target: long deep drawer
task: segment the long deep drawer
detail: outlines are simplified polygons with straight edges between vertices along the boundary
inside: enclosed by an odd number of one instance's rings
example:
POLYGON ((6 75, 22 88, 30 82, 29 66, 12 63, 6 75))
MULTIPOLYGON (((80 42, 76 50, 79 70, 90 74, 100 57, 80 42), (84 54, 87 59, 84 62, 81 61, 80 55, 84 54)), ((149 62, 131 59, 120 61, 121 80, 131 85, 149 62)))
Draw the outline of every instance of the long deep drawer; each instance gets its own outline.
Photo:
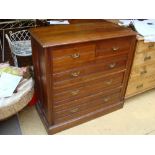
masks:
POLYGON ((64 109, 68 109, 69 107, 69 110, 72 106, 73 108, 75 107, 83 104, 87 102, 92 102, 90 101, 95 100, 100 97, 110 95, 117 92, 121 92, 122 86, 118 87, 114 89, 106 90, 101 90, 100 92, 93 94, 92 95, 81 98, 76 99, 78 100, 69 101, 68 103, 68 101, 62 104, 63 103, 54 103, 53 105, 54 111, 62 111, 64 109))
POLYGON ((54 90, 53 95, 54 93, 53 97, 54 103, 57 102, 62 103, 70 101, 87 96, 100 92, 103 90, 106 90, 118 87, 122 85, 123 80, 124 76, 124 72, 120 72, 115 74, 114 74, 104 77, 103 76, 98 78, 99 79, 92 80, 83 84, 80 85, 76 87, 70 87, 66 90, 62 91, 59 93, 58 94, 56 90, 54 90))
POLYGON ((56 108, 54 114, 55 122, 55 123, 59 123, 64 121, 65 120, 69 120, 85 114, 87 114, 94 111, 98 109, 102 109, 103 108, 111 105, 114 104, 118 103, 120 100, 120 88, 119 90, 117 89, 109 94, 105 93, 102 93, 102 92, 96 95, 92 96, 88 98, 77 100, 79 101, 74 101, 71 105, 71 106, 67 108, 67 106, 63 111, 62 109, 56 110, 56 108), (79 102, 79 104, 76 103, 79 102))
POLYGON ((116 57, 112 57, 105 59, 101 59, 94 61, 95 62, 91 65, 85 66, 79 68, 71 69, 73 70, 68 70, 64 72, 56 73, 58 74, 53 74, 53 78, 54 86, 57 87, 63 85, 65 85, 69 83, 75 83, 80 81, 87 76, 91 74, 100 73, 105 74, 112 73, 118 71, 120 71, 126 68, 126 64, 128 56, 127 54, 123 54, 123 55, 116 57))

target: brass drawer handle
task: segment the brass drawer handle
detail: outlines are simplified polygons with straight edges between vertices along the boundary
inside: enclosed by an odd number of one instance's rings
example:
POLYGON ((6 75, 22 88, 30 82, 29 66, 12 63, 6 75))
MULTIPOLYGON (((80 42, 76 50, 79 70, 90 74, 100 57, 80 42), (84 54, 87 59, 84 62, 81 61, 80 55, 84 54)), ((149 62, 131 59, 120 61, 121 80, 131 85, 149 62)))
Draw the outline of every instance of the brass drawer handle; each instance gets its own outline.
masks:
POLYGON ((107 97, 107 98, 102 99, 105 101, 103 102, 107 102, 111 99, 107 97))
POLYGON ((78 94, 80 91, 81 90, 75 90, 71 92, 71 96, 72 94, 73 96, 78 94))
POLYGON ((111 69, 115 67, 116 65, 116 63, 113 63, 108 66, 111 68, 111 69))
POLYGON ((80 57, 80 54, 79 53, 75 53, 70 56, 74 59, 76 59, 80 57))
POLYGON ((139 73, 142 75, 147 73, 147 70, 145 70, 139 73))
POLYGON ((78 77, 80 75, 80 71, 75 72, 71 73, 71 76, 74 77, 78 77))
POLYGON ((144 61, 150 60, 151 58, 151 56, 146 56, 145 58, 144 56, 144 61))
POLYGON ((80 108, 76 108, 69 111, 72 113, 74 113, 78 111, 79 109, 80 108))
POLYGON ((114 47, 112 49, 115 53, 118 49, 119 51, 119 47, 114 47))
POLYGON ((138 84, 136 88, 138 89, 143 87, 143 84, 140 84, 139 86, 138 84))
POLYGON ((148 45, 148 48, 153 48, 154 46, 154 44, 152 43, 148 45))
POLYGON ((108 85, 111 85, 113 81, 114 80, 108 80, 110 81, 106 81, 107 86, 108 85))

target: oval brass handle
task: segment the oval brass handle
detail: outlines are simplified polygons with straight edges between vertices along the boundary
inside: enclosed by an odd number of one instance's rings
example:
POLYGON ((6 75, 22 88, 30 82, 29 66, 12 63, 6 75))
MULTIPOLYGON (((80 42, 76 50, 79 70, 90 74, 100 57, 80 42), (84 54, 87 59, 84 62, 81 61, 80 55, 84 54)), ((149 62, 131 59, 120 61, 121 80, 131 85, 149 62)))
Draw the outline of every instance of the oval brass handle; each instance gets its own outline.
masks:
POLYGON ((154 46, 154 44, 152 43, 148 45, 148 48, 153 48, 154 46))
POLYGON ((72 113, 74 113, 78 111, 79 109, 80 108, 76 108, 69 111, 72 113))
POLYGON ((71 92, 71 95, 76 95, 81 91, 79 90, 75 90, 71 92))
POLYGON ((116 65, 116 63, 113 63, 109 65, 110 68, 114 68, 116 65))
POLYGON ((113 81, 114 80, 108 80, 110 81, 106 81, 107 86, 108 85, 111 85, 113 81))
POLYGON ((112 49, 114 52, 120 49, 118 48, 120 47, 113 47, 112 49))
POLYGON ((80 54, 78 53, 73 53, 75 54, 71 54, 71 57, 74 59, 76 59, 80 57, 80 54))
POLYGON ((71 73, 71 76, 76 77, 78 77, 80 73, 80 71, 75 72, 71 73))
POLYGON ((144 61, 150 60, 151 58, 151 56, 145 56, 144 59, 144 61))
POLYGON ((107 102, 111 99, 107 97, 107 98, 102 99, 105 101, 103 102, 107 102))
POLYGON ((142 88, 143 86, 143 84, 140 84, 139 86, 138 84, 136 88, 139 89, 137 88, 142 88))
POLYGON ((147 73, 147 70, 145 70, 139 73, 142 75, 147 73))

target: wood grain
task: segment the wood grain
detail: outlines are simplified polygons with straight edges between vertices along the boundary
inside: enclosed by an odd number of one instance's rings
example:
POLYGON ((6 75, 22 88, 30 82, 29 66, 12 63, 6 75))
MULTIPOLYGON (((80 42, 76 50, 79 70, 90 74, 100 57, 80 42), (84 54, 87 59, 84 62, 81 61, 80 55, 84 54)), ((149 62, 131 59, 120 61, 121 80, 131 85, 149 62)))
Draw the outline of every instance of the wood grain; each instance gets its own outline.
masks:
POLYGON ((121 27, 112 23, 103 21, 97 22, 99 21, 91 22, 89 21, 77 23, 76 19, 74 24, 68 25, 51 26, 44 28, 38 28, 30 30, 31 34, 33 54, 33 59, 35 75, 35 88, 38 93, 38 106, 37 104, 38 111, 49 134, 52 134, 87 121, 120 108, 123 106, 125 93, 133 59, 136 40, 136 33, 129 29, 121 27))

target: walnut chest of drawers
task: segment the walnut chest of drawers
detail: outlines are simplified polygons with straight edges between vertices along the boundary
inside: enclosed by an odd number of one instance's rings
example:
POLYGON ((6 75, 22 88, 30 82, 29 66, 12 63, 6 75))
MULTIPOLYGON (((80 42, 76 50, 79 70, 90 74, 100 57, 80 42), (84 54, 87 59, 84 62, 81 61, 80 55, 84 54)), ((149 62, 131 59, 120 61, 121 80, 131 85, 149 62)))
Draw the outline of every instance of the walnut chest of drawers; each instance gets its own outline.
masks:
POLYGON ((127 98, 143 92, 150 89, 155 88, 155 43, 151 42, 149 42, 145 43, 142 37, 138 36, 137 37, 137 43, 136 47, 135 52, 133 63, 129 80, 125 97, 127 98))
POLYGON ((35 28, 30 30, 31 36, 35 77, 35 89, 39 100, 37 106, 38 111, 45 126, 50 135, 63 130, 95 118, 123 107, 125 93, 133 58, 136 39, 136 34, 132 30, 107 22, 95 22, 93 23, 86 23, 67 25, 52 26, 40 28, 35 28))

